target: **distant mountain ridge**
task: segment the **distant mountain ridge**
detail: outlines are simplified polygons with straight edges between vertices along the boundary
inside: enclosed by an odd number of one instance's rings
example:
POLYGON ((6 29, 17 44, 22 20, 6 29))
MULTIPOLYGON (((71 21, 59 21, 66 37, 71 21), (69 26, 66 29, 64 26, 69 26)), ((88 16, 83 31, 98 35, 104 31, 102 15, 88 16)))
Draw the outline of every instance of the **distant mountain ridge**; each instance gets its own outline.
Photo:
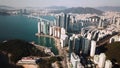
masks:
POLYGON ((11 10, 15 9, 15 8, 8 6, 0 5, 0 10, 11 10))
POLYGON ((51 7, 46 7, 44 8, 53 9, 61 9, 59 10, 63 9, 61 10, 66 9, 67 9, 67 7, 61 6, 49 6, 51 7))
POLYGON ((120 12, 120 6, 106 6, 102 7, 98 7, 95 9, 98 9, 102 11, 113 11, 120 12))
POLYGON ((62 10, 60 10, 52 12, 53 13, 62 13, 60 12, 67 13, 72 13, 85 14, 89 13, 92 14, 96 14, 100 15, 104 12, 103 11, 96 9, 88 7, 85 8, 81 7, 72 7, 74 8, 69 8, 62 10))

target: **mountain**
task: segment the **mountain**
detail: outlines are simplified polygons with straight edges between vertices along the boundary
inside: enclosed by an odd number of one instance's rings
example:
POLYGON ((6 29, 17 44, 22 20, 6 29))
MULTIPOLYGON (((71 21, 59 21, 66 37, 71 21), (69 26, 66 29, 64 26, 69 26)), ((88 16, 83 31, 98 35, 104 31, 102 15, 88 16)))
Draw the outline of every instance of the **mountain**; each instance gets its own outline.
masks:
POLYGON ((56 9, 60 10, 67 9, 67 7, 61 6, 49 6, 51 7, 47 7, 45 8, 52 9, 56 9))
POLYGON ((60 12, 67 13, 72 13, 85 14, 89 13, 92 14, 96 14, 100 15, 104 12, 93 8, 85 7, 87 8, 77 7, 72 7, 74 8, 70 8, 62 10, 55 11, 52 13, 62 13, 60 12))
POLYGON ((15 9, 15 8, 8 6, 0 5, 0 10, 11 10, 15 9))
POLYGON ((0 11, 0 15, 11 15, 5 11, 1 10, 3 11, 0 11))
POLYGON ((95 9, 98 9, 102 11, 113 11, 120 12, 120 6, 106 6, 102 7, 98 7, 95 9))

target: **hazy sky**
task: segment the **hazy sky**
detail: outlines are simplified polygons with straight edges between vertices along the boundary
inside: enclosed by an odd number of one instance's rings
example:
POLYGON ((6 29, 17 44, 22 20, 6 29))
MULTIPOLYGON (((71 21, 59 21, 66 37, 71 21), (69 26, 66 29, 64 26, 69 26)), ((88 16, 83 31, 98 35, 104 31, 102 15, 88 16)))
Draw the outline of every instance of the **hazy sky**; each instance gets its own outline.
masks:
POLYGON ((39 7, 54 6, 59 6, 74 7, 79 7, 77 6, 86 7, 91 7, 106 6, 120 6, 120 0, 0 0, 0 5, 5 5, 15 7, 39 7))

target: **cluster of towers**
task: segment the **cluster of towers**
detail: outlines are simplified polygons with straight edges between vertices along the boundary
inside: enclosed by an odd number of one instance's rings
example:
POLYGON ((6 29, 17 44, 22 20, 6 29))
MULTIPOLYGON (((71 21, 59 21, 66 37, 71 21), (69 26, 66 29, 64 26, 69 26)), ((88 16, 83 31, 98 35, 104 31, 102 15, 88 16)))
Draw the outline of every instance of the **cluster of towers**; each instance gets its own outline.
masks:
POLYGON ((63 28, 68 32, 70 32, 71 28, 70 25, 76 22, 76 20, 74 16, 70 14, 67 14, 62 13, 55 15, 56 17, 56 26, 63 28))
MULTIPOLYGON (((91 66, 91 67, 100 68, 112 68, 112 62, 110 60, 106 60, 106 56, 105 53, 101 53, 100 55, 96 55, 96 49, 97 45, 95 40, 91 40, 87 38, 83 37, 79 35, 74 35, 70 37, 69 40, 68 47, 69 45, 69 53, 70 61, 73 65, 73 68, 77 68, 78 65, 80 65, 78 68, 80 67, 81 68, 83 67, 82 62, 84 62, 84 61, 81 57, 91 56, 90 57, 89 59, 91 60, 86 59, 89 61, 93 62, 92 63, 91 65, 88 65, 88 67, 91 66)), ((87 67, 86 64, 85 66, 87 67)))
POLYGON ((120 17, 113 17, 111 20, 111 24, 114 24, 119 30, 120 28, 120 17))
POLYGON ((75 23, 75 17, 69 14, 59 13, 61 14, 56 14, 54 20, 52 21, 47 21, 49 20, 45 21, 47 20, 42 20, 38 21, 38 33, 48 34, 47 35, 49 34, 50 27, 55 27, 53 26, 63 28, 67 31, 65 32, 69 32, 71 29, 71 25, 69 24, 75 23))
MULTIPOLYGON (((86 27, 85 23, 90 24, 88 23, 89 21, 84 21, 86 22, 75 20, 77 19, 73 16, 69 14, 59 13, 61 14, 56 14, 55 17, 56 18, 53 22, 47 21, 48 22, 42 21, 38 22, 38 33, 41 34, 41 33, 46 34, 52 36, 53 36, 60 39, 61 47, 63 47, 67 45, 68 43, 69 50, 69 54, 70 60, 73 65, 73 68, 80 68, 78 67, 83 65, 81 64, 83 63, 79 63, 84 60, 81 60, 81 56, 84 57, 89 56, 91 57, 90 60, 94 65, 93 66, 94 68, 97 64, 97 67, 102 68, 111 68, 112 66, 112 64, 110 60, 106 60, 106 55, 103 53, 99 54, 101 55, 96 55, 96 46, 97 48, 96 42, 102 40, 100 39, 104 39, 106 36, 111 35, 114 33, 112 32, 107 29, 104 29, 103 31, 104 25, 105 27, 104 19, 100 19, 99 17, 99 19, 91 20, 91 21, 99 23, 98 24, 96 28, 96 26, 92 27, 92 25, 89 29, 89 27, 86 27), (70 32, 74 30, 74 29, 78 29, 75 27, 79 26, 79 24, 84 27, 78 28, 81 30, 81 34, 73 34, 70 38, 67 34, 68 31, 68 33, 70 32), (80 22, 82 23, 77 23, 80 22)), ((79 67, 81 68, 83 67, 79 67)))
POLYGON ((72 53, 70 52, 74 52, 79 55, 81 53, 85 55, 88 55, 90 47, 90 40, 89 40, 86 38, 82 37, 79 35, 74 35, 70 37, 68 44, 70 51, 68 52, 72 53))

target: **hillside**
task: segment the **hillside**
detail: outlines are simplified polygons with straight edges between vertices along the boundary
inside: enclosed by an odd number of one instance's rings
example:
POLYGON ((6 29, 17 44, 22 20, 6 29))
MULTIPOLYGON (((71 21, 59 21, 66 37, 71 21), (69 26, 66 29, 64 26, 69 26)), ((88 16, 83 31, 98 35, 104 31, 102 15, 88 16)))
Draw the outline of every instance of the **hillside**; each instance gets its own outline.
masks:
POLYGON ((10 62, 8 56, 4 54, 4 53, 0 51, 0 68, 24 68, 24 67, 10 63, 8 62, 10 62))
POLYGON ((12 62, 15 63, 23 57, 30 56, 38 56, 42 57, 49 56, 43 52, 39 50, 33 45, 25 41, 19 40, 8 40, 7 42, 1 43, 0 44, 0 51, 8 55, 11 55, 9 57, 12 62))
POLYGON ((87 8, 78 7, 74 7, 76 8, 69 8, 64 10, 60 10, 52 12, 53 13, 62 13, 60 12, 67 13, 72 13, 85 14, 89 13, 92 14, 96 14, 100 15, 104 12, 93 8, 85 7, 87 8))
MULTIPOLYGON (((108 59, 112 60, 113 63, 116 63, 117 62, 119 66, 120 64, 120 42, 114 42, 116 43, 109 44, 106 46, 107 50, 105 53, 106 53, 108 59)), ((117 68, 119 67, 114 67, 117 68)))

